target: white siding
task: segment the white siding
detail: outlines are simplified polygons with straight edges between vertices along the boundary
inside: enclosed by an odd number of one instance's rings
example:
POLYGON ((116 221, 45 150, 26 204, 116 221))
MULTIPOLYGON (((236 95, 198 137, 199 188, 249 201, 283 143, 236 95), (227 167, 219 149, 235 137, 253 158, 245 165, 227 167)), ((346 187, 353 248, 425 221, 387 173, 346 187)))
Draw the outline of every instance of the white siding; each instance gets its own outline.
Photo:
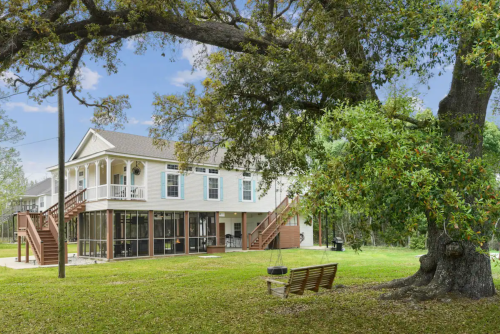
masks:
MULTIPOLYGON (((274 185, 270 190, 262 199, 257 195, 256 202, 239 202, 238 187, 238 179, 242 178, 242 173, 237 171, 230 171, 220 170, 218 177, 223 177, 223 201, 204 200, 203 191, 203 176, 209 174, 202 174, 190 173, 185 176, 184 187, 184 200, 180 199, 161 199, 161 172, 165 171, 166 164, 162 162, 149 162, 148 164, 148 201, 144 202, 134 201, 116 201, 112 200, 108 201, 107 208, 112 209, 162 210, 181 211, 192 211, 211 212, 215 211, 226 212, 265 212, 272 211, 275 207, 275 196, 274 185)), ((276 200, 278 204, 286 195, 285 188, 281 193, 277 193, 276 200)), ((257 183, 259 182, 259 176, 253 176, 257 183)), ((136 180, 136 184, 140 184, 136 180)))
POLYGON ((305 238, 303 242, 300 244, 302 248, 303 247, 314 246, 313 241, 313 227, 314 226, 305 224, 305 218, 301 217, 300 218, 300 232, 304 234, 305 238))
POLYGON ((93 134, 88 137, 88 138, 81 148, 79 153, 73 158, 73 160, 90 155, 94 154, 95 153, 105 151, 105 150, 110 148, 110 146, 97 136, 93 134))

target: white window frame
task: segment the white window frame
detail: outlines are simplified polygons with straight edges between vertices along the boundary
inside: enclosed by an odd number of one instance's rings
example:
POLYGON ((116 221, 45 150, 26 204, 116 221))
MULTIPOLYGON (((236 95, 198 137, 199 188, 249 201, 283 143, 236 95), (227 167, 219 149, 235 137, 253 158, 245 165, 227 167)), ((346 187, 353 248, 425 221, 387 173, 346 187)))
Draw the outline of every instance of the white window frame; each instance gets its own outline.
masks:
POLYGON ((247 171, 246 171, 242 173, 243 178, 247 179, 251 179, 252 177, 252 173, 247 171), (249 175, 244 175, 247 174, 249 175))
POLYGON ((197 174, 205 174, 203 175, 207 174, 207 168, 205 167, 195 167, 194 172, 197 174), (201 172, 197 170, 198 168, 202 168, 206 171, 202 172, 201 172))
POLYGON ((241 197, 243 202, 253 202, 253 193, 252 184, 252 180, 248 179, 243 179, 242 182, 242 192, 241 197), (250 200, 246 200, 244 196, 245 190, 245 185, 244 187, 245 182, 249 182, 250 184, 250 200))
POLYGON ((167 170, 167 172, 165 174, 165 198, 168 199, 181 199, 181 184, 180 175, 181 175, 178 171, 174 170, 167 170), (178 192, 178 197, 168 196, 168 176, 170 175, 177 175, 178 181, 178 186, 177 184, 178 192))
POLYGON ((207 174, 212 175, 219 175, 219 170, 214 168, 208 168, 207 170, 207 174), (212 171, 216 171, 216 173, 210 172, 212 171))
POLYGON ((218 177, 212 177, 208 176, 207 179, 207 192, 206 197, 207 195, 207 200, 212 201, 220 201, 220 178, 218 177), (210 179, 214 179, 217 180, 217 199, 211 198, 210 197, 210 179))
POLYGON ((178 164, 167 163, 166 166, 166 170, 169 171, 174 171, 178 172, 179 168, 178 164), (170 166, 174 166, 178 167, 176 169, 172 168, 169 168, 169 164, 170 166))

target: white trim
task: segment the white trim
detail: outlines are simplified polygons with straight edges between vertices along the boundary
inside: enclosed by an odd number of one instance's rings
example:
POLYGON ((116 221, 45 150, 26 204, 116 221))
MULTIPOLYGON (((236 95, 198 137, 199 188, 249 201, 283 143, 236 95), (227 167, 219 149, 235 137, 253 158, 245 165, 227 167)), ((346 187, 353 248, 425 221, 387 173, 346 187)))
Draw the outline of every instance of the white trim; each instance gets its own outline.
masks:
POLYGON ((73 153, 70 157, 68 162, 72 160, 83 147, 84 143, 86 143, 87 139, 88 138, 90 134, 94 135, 100 139, 105 143, 111 147, 109 148, 115 148, 115 146, 105 139, 94 130, 95 129, 90 128, 85 135, 73 153))
POLYGON ((165 199, 181 199, 181 187, 180 176, 181 174, 176 171, 172 170, 168 170, 165 174, 165 199), (178 183, 177 188, 178 193, 178 197, 168 196, 168 175, 175 175, 179 178, 177 179, 178 183))
MULTIPOLYGON (((221 191, 220 182, 220 177, 218 176, 213 176, 207 175, 207 192, 206 197, 208 201, 220 201, 220 189, 221 191), (217 181, 218 198, 216 199, 212 198, 211 199, 209 195, 210 193, 210 179, 216 179, 217 181)), ((211 174, 214 175, 216 174, 211 174)))
POLYGON ((242 202, 253 202, 253 197, 252 180, 250 179, 242 179, 242 192, 241 196, 242 202), (245 200, 244 195, 244 182, 250 182, 250 191, 251 199, 249 200, 245 200))

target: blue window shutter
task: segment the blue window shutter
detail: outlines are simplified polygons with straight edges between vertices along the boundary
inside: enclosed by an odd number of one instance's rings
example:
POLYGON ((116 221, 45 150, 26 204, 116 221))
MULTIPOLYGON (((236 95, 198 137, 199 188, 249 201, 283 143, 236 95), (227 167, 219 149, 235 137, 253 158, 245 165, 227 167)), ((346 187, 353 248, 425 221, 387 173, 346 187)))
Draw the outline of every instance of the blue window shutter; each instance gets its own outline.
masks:
POLYGON ((256 181, 254 180, 252 180, 252 196, 253 202, 256 202, 256 181))
POLYGON ((238 179, 238 194, 239 202, 242 202, 242 179, 238 179))
POLYGON ((131 178, 130 176, 131 181, 131 185, 135 185, 135 176, 132 172, 131 174, 131 178))
POLYGON ((165 172, 161 172, 161 198, 164 199, 166 198, 165 189, 166 191, 165 184, 165 172))
POLYGON ((180 176, 180 198, 183 199, 184 199, 184 176, 182 173, 180 176))
POLYGON ((124 179, 123 175, 120 175, 119 178, 120 185, 123 185, 124 183, 124 179))
POLYGON ((220 201, 223 201, 223 177, 220 177, 220 185, 219 183, 220 191, 220 201))
POLYGON ((207 186, 208 188, 207 181, 207 176, 203 176, 203 196, 204 200, 207 200, 207 186))

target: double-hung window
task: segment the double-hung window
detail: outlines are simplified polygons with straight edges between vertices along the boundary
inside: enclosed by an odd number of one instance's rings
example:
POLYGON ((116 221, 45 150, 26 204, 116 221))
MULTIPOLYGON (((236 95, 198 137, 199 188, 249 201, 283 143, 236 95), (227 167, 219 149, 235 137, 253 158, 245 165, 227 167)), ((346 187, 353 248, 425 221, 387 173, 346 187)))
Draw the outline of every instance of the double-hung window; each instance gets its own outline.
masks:
POLYGON ((252 195, 252 181, 250 180, 243 180, 242 183, 243 186, 242 189, 243 194, 242 195, 243 201, 251 201, 253 200, 252 195))
POLYGON ((219 199, 219 178, 208 177, 208 199, 215 200, 219 199))
POLYGON ((167 174, 167 198, 179 198, 180 191, 179 190, 180 183, 179 180, 179 174, 169 174, 171 173, 167 174))

